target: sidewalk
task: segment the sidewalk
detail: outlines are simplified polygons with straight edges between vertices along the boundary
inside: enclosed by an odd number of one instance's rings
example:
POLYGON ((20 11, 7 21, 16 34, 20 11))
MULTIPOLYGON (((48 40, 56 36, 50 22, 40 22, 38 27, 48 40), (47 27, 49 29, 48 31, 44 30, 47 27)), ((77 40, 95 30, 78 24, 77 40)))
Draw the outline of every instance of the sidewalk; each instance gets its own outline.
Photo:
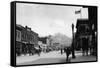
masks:
POLYGON ((84 62, 89 61, 96 61, 96 56, 78 56, 74 59, 71 59, 71 62, 83 62, 86 61, 84 62))

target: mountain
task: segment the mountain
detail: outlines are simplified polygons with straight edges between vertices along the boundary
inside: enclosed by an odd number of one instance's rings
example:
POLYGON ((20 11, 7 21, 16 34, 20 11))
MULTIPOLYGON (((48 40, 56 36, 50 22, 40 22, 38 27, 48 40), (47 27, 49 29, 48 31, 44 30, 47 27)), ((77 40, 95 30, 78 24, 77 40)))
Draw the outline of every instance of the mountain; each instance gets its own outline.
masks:
POLYGON ((70 46, 72 41, 72 39, 65 35, 60 33, 56 33, 55 35, 51 37, 53 41, 53 42, 57 43, 61 43, 59 44, 65 46, 70 46))

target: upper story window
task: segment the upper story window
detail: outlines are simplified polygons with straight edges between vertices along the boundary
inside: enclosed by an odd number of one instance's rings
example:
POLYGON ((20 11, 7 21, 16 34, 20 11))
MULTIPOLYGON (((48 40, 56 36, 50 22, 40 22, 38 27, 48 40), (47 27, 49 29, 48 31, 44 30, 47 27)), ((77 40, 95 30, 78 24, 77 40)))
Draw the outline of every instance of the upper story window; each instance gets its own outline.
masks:
POLYGON ((80 25, 78 29, 78 33, 83 33, 81 34, 85 33, 89 33, 90 31, 89 26, 87 25, 80 25))
POLYGON ((17 30, 16 31, 16 41, 21 41, 21 31, 17 30))

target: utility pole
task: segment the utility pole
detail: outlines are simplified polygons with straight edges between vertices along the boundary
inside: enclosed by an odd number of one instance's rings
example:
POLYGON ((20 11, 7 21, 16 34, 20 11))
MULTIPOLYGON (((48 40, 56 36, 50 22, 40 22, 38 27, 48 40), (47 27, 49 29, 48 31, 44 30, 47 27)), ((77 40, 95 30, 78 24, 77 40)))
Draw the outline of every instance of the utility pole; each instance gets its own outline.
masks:
POLYGON ((75 58, 75 54, 74 47, 74 39, 75 41, 74 36, 74 24, 72 22, 72 33, 73 37, 72 42, 71 48, 72 46, 72 58, 75 58))

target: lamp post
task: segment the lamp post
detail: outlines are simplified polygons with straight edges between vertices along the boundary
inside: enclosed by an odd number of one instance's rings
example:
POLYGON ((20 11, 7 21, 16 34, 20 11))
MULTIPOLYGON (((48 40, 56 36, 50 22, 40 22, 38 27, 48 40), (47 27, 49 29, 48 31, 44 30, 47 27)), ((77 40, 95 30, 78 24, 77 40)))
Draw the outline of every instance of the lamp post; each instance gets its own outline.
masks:
POLYGON ((75 54, 74 47, 74 24, 72 22, 72 32, 73 38, 71 48, 72 46, 72 58, 75 58, 75 54))

